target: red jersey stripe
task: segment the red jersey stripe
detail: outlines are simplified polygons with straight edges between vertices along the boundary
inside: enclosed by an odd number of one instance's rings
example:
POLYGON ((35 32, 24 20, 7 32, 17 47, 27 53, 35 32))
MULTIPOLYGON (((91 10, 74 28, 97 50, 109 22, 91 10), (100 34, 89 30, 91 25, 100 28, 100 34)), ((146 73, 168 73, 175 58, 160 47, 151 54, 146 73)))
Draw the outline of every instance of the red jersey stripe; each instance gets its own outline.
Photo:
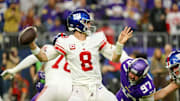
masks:
POLYGON ((100 47, 99 50, 102 50, 107 43, 108 42, 103 41, 103 43, 100 47))
POLYGON ((57 44, 55 44, 55 48, 56 46, 63 49, 65 49, 63 47, 57 44))
POLYGON ((55 45, 55 49, 64 54, 65 56, 66 54, 66 52, 62 49, 56 46, 55 45))

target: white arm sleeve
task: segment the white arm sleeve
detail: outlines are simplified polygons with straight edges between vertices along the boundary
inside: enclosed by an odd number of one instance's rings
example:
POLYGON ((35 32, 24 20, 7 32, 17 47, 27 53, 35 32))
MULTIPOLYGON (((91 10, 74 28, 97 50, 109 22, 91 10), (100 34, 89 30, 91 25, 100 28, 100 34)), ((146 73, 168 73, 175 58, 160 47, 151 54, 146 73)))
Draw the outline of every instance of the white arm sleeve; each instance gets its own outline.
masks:
POLYGON ((39 61, 36 57, 37 56, 32 55, 30 55, 28 56, 20 62, 17 66, 13 68, 14 73, 18 72, 26 68, 27 68, 33 64, 39 61))
POLYGON ((139 101, 154 101, 154 95, 148 95, 150 96, 146 96, 139 99, 139 101))

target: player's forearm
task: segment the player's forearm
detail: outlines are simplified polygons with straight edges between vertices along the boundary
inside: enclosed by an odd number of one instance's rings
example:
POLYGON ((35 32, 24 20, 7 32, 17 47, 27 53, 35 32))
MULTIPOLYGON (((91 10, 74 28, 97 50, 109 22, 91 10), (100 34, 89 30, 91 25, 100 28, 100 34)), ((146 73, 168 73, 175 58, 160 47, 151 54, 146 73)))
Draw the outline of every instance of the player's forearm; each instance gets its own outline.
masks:
POLYGON ((120 59, 122 54, 124 44, 126 43, 128 39, 132 37, 132 32, 133 32, 130 27, 125 27, 124 29, 120 34, 118 38, 118 40, 116 44, 116 47, 115 52, 114 52, 112 61, 117 62, 119 62, 120 59))
POLYGON ((20 71, 26 68, 30 67, 30 66, 38 61, 39 61, 34 55, 30 55, 24 59, 14 68, 13 67, 14 73, 15 73, 20 71))
POLYGON ((124 45, 118 42, 116 44, 116 48, 114 52, 113 53, 112 61, 115 62, 119 62, 120 59, 122 54, 123 48, 124 45))
POLYGON ((178 88, 178 86, 175 82, 171 82, 169 85, 162 89, 158 91, 154 94, 154 99, 157 100, 163 99, 165 97, 169 94, 174 91, 178 88))
POLYGON ((114 51, 112 59, 113 62, 119 62, 119 61, 121 57, 121 55, 117 55, 114 51))
POLYGON ((29 44, 29 48, 30 46, 31 51, 39 60, 39 61, 43 62, 47 62, 48 60, 48 59, 45 53, 41 50, 40 49, 36 44, 37 43, 33 42, 29 44))
POLYGON ((43 62, 47 62, 48 60, 48 59, 45 53, 41 50, 39 54, 35 55, 39 60, 39 61, 43 62))
POLYGON ((37 48, 38 47, 34 41, 33 42, 29 44, 30 49, 33 50, 37 48))

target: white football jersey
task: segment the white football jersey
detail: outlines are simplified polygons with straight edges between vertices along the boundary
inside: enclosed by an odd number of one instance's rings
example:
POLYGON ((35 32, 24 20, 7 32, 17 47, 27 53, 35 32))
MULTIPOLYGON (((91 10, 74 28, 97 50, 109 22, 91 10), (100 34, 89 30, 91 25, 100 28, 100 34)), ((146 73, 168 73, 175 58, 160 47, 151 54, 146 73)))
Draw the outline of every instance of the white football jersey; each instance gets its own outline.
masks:
POLYGON ((180 12, 171 12, 169 13, 168 13, 166 22, 169 24, 170 29, 170 33, 173 34, 180 34, 180 12))
POLYGON ((67 36, 58 38, 55 44, 55 49, 61 54, 65 55, 67 61, 68 61, 71 72, 72 81, 73 85, 85 85, 90 83, 101 84, 102 80, 100 68, 99 55, 99 53, 102 53, 106 58, 111 59, 113 59, 112 58, 114 47, 108 43, 105 37, 103 32, 99 32, 86 37, 86 40, 82 41, 77 39, 74 35, 67 36))
MULTIPOLYGON (((46 78, 45 76, 46 85, 51 84, 55 84, 59 82, 66 82, 66 81, 71 83, 71 79, 70 70, 67 62, 64 57, 64 55, 59 55, 59 56, 52 60, 47 62, 44 64, 45 68, 44 67, 45 73, 46 78)), ((42 48, 44 52, 51 52, 54 47, 51 45, 44 45, 46 46, 42 46, 44 47, 42 48)))

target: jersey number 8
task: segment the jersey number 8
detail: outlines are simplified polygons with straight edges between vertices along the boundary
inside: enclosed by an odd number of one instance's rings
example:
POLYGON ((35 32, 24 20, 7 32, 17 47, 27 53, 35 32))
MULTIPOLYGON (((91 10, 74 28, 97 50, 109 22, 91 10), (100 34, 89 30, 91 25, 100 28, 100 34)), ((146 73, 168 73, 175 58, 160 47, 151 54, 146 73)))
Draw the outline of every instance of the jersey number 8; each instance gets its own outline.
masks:
POLYGON ((81 52, 80 55, 81 66, 83 71, 88 71, 93 69, 92 62, 90 61, 91 59, 91 53, 88 51, 83 51, 85 52, 81 52))

